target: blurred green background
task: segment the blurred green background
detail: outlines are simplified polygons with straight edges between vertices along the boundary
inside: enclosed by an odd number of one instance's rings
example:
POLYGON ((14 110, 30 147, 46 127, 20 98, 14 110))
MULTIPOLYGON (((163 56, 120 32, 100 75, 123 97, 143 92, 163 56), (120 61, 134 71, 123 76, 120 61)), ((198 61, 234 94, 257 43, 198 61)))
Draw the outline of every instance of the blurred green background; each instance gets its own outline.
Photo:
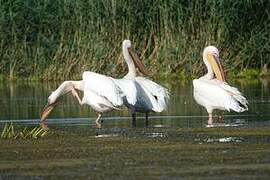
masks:
POLYGON ((229 71, 231 75, 257 77, 269 63, 270 55, 270 0, 244 0, 240 1, 230 0, 199 0, 195 1, 177 0, 59 0, 0 0, 0 72, 1 78, 15 78, 19 77, 43 79, 47 80, 52 79, 80 78, 83 71, 88 70, 102 73, 116 77, 122 77, 127 70, 123 60, 121 44, 124 39, 130 39, 142 59, 152 73, 153 77, 199 77, 205 70, 201 55, 204 47, 211 44, 217 46, 226 71, 229 71))

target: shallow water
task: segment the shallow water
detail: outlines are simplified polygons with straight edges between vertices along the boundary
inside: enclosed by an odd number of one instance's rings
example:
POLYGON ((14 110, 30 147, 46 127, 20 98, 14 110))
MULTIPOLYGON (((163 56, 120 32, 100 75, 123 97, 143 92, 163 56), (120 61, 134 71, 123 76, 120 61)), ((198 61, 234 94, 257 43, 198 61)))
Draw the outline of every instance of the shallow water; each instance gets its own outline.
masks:
MULTIPOLYGON (((195 103, 192 96, 192 88, 190 84, 173 83, 165 84, 171 91, 171 104, 167 111, 159 114, 151 114, 148 127, 145 124, 143 114, 138 114, 137 127, 132 129, 130 115, 126 110, 104 114, 102 128, 97 130, 94 122, 96 115, 88 106, 80 107, 70 94, 63 98, 44 126, 49 129, 48 134, 44 138, 34 139, 0 139, 0 179, 57 179, 61 178, 70 179, 182 179, 192 178, 231 179, 239 178, 246 179, 269 179, 270 175, 270 100, 269 81, 263 80, 256 80, 252 81, 235 81, 230 83, 240 89, 249 101, 249 111, 240 114, 231 112, 225 112, 223 121, 218 118, 221 112, 216 112, 214 128, 207 128, 207 112, 195 103)), ((2 82, 0 86, 1 99, 0 124, 1 131, 4 124, 12 121, 16 129, 21 129, 26 126, 39 126, 39 113, 45 105, 49 94, 56 88, 59 83, 2 82)))
MULTIPOLYGON (((42 83, 38 82, 21 82, 2 82, 0 85, 0 93, 1 97, 0 104, 0 122, 8 122, 11 120, 20 123, 34 124, 38 122, 39 117, 39 113, 47 103, 47 98, 52 91, 56 89, 60 82, 46 82, 42 83)), ((205 109, 196 104, 193 98, 192 88, 191 84, 182 84, 179 82, 173 84, 162 83, 169 88, 171 93, 171 101, 168 110, 162 113, 150 113, 150 126, 179 127, 204 127, 207 119, 207 114, 205 109)), ((264 126, 270 124, 270 99, 269 80, 255 80, 251 81, 240 81, 230 82, 230 84, 239 88, 242 93, 246 96, 249 102, 249 110, 243 113, 225 112, 224 115, 224 122, 219 120, 218 116, 222 115, 221 111, 216 111, 215 123, 218 125, 223 124, 226 126, 264 126)), ((74 98, 70 95, 66 95, 61 100, 47 121, 48 124, 63 124, 67 125, 72 124, 79 124, 84 125, 93 123, 96 117, 95 112, 90 109, 87 105, 80 107, 74 98)), ((103 115, 104 125, 108 124, 118 126, 129 127, 131 118, 127 109, 123 108, 123 111, 114 111, 103 115)), ((138 127, 144 127, 144 115, 139 113, 137 123, 138 127)))

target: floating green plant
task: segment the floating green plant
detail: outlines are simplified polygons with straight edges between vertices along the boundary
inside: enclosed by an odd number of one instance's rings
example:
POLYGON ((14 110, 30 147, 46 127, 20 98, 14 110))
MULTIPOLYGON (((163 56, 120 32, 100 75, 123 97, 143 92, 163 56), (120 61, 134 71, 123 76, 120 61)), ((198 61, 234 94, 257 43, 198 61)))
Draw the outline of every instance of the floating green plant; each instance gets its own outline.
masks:
POLYGON ((25 139, 36 139, 42 137, 43 137, 48 134, 48 130, 38 126, 31 129, 31 128, 24 127, 21 131, 20 128, 15 129, 13 123, 7 124, 9 123, 5 124, 4 128, 1 134, 1 138, 6 139, 20 139, 18 138, 25 139))

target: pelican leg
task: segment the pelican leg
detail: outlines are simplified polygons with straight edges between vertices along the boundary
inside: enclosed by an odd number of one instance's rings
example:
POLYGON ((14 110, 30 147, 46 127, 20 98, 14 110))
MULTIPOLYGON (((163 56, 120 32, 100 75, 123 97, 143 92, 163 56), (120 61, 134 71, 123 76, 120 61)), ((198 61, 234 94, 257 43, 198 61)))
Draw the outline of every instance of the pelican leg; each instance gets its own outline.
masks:
POLYGON ((213 124, 213 120, 212 113, 209 113, 208 125, 212 125, 213 124))
POLYGON ((101 128, 101 125, 99 121, 101 117, 101 115, 102 114, 98 113, 98 116, 95 122, 98 128, 101 128))
POLYGON ((136 127, 136 112, 134 108, 130 108, 129 111, 131 113, 132 117, 132 127, 136 127))
POLYGON ((149 114, 150 113, 146 112, 145 117, 145 126, 148 127, 149 126, 149 122, 148 118, 149 114))
POLYGON ((132 127, 136 127, 136 113, 132 113, 132 127))
POLYGON ((72 94, 78 101, 80 105, 82 105, 82 101, 79 96, 77 92, 73 86, 72 86, 71 90, 72 94))

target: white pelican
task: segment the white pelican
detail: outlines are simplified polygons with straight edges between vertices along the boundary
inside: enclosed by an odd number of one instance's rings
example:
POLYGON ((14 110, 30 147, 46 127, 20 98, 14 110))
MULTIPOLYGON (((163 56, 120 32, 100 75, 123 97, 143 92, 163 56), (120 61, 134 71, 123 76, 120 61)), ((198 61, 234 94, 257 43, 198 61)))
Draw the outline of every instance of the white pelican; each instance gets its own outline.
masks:
POLYGON ((137 89, 137 100, 136 104, 131 104, 125 101, 125 104, 129 109, 132 114, 133 122, 133 126, 136 121, 136 112, 139 112, 146 113, 146 123, 148 123, 148 113, 151 112, 161 112, 167 108, 167 106, 169 99, 169 93, 167 89, 160 85, 146 78, 142 77, 138 77, 136 73, 136 66, 142 74, 147 75, 148 75, 148 72, 143 64, 131 46, 131 41, 129 40, 124 40, 122 44, 124 60, 125 60, 128 66, 128 73, 124 76, 123 80, 135 80, 135 85, 137 89))
POLYGON ((232 110, 238 112, 242 112, 248 110, 248 103, 246 99, 237 88, 231 86, 226 83, 223 68, 219 60, 219 52, 217 48, 213 46, 209 46, 204 49, 203 54, 203 60, 208 70, 207 74, 203 76, 198 79, 193 79, 194 93, 194 98, 198 104, 206 108, 209 115, 208 124, 212 125, 213 121, 212 120, 212 113, 214 109, 225 110, 229 111, 232 110))
MULTIPOLYGON (((78 101, 80 105, 87 104, 97 112, 98 114, 96 121, 97 126, 100 127, 99 119, 100 119, 102 113, 110 111, 114 109, 120 110, 118 107, 123 105, 123 97, 125 97, 124 93, 115 83, 113 78, 93 72, 87 71, 82 74, 82 80, 78 81, 65 81, 53 92, 51 94, 48 98, 48 104, 40 114, 40 118, 41 122, 45 121, 48 116, 55 106, 59 97, 69 92, 72 92, 72 94, 78 101), (82 101, 75 90, 79 90, 83 92, 83 96, 82 101)), ((136 100, 131 98, 126 98, 130 104, 135 104, 136 100)))

